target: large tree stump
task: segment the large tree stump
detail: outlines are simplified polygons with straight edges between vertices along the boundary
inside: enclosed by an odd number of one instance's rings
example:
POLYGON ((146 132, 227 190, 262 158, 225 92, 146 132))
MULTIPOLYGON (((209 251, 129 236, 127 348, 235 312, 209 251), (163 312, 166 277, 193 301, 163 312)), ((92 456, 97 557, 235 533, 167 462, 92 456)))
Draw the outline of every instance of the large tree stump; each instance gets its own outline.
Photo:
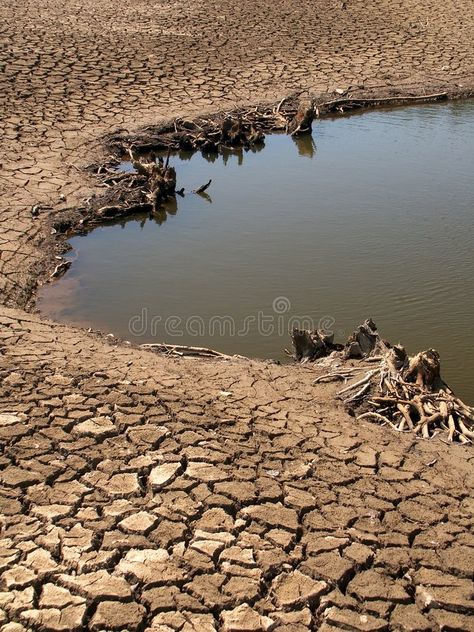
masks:
POLYGON ((333 334, 328 335, 323 332, 315 330, 311 331, 294 328, 291 334, 292 341, 295 351, 295 356, 296 360, 302 362, 313 361, 319 358, 327 356, 334 350, 333 339, 333 334))
POLYGON ((344 354, 346 358, 363 358, 381 352, 386 351, 386 346, 381 339, 378 333, 377 328, 373 320, 369 318, 355 330, 353 334, 349 337, 345 346, 345 350, 344 354))

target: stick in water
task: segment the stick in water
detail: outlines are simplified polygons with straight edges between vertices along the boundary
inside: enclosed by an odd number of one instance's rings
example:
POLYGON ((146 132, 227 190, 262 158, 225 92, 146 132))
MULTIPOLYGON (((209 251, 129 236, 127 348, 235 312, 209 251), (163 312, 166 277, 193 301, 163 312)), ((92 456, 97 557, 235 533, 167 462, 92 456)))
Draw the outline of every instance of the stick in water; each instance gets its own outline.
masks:
POLYGON ((207 183, 203 185, 196 190, 195 189, 194 193, 199 194, 204 193, 209 187, 212 181, 212 179, 210 179, 207 183))

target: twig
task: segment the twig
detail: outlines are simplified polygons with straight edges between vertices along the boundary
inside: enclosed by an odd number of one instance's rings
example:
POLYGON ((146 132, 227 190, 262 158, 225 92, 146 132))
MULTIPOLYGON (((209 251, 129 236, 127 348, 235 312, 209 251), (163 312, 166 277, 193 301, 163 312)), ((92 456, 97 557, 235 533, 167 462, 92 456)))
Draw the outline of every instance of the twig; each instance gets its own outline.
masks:
POLYGON ((356 382, 351 384, 340 391, 339 390, 338 395, 344 394, 344 393, 354 389, 355 388, 367 382, 371 379, 372 376, 379 372, 379 369, 375 369, 368 372, 365 377, 360 380, 356 382))
POLYGON ((203 185, 194 191, 193 192, 197 194, 200 194, 205 192, 209 187, 212 181, 212 179, 210 179, 207 183, 203 185))
POLYGON ((344 400, 345 405, 346 404, 354 401, 361 397, 370 387, 371 385, 369 380, 357 393, 356 393, 350 397, 344 400))
POLYGON ((388 104, 400 102, 409 102, 444 99, 442 98, 447 98, 447 92, 441 92, 427 95, 413 96, 405 96, 381 98, 342 98, 329 101, 319 104, 320 108, 334 107, 344 105, 358 105, 362 106, 366 104, 388 104))
POLYGON ((147 343, 140 345, 140 348, 152 350, 161 351, 168 353, 176 353, 182 355, 190 355, 203 356, 227 359, 233 357, 211 349, 203 347, 198 347, 182 345, 173 345, 162 343, 147 343))

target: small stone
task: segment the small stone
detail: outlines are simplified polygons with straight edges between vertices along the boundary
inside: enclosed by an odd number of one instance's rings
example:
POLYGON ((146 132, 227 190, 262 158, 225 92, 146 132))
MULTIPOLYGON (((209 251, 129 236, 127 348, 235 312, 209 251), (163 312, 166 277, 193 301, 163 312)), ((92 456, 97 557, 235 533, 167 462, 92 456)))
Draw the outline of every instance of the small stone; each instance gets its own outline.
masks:
POLYGON ((261 615, 247 604, 243 604, 229 611, 226 610, 221 613, 221 619, 223 623, 223 632, 264 632, 269 631, 276 625, 273 619, 261 615))

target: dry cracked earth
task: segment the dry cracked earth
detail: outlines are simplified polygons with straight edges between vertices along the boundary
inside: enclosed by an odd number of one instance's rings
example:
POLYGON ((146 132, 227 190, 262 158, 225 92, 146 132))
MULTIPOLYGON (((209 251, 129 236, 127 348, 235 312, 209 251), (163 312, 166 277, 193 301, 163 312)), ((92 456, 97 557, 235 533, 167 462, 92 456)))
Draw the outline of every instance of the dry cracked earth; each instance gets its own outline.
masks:
POLYGON ((4 0, 0 6, 1 52, 0 94, 2 142, 0 196, 0 632, 108 630, 169 632, 348 631, 474 631, 473 451, 468 447, 416 440, 367 423, 357 424, 334 403, 332 386, 314 386, 314 369, 239 359, 231 361, 176 360, 133 348, 114 340, 46 321, 31 312, 36 285, 48 266, 47 206, 57 213, 90 195, 94 187, 82 168, 102 154, 101 135, 118 128, 132 129, 170 117, 276 100, 301 89, 315 96, 353 88, 368 95, 415 94, 445 90, 454 95, 474 89, 474 5, 471 0, 435 0, 239 1, 184 0, 179 2, 105 0, 61 1, 4 0), (45 206, 34 218, 30 210, 36 203, 45 206))

